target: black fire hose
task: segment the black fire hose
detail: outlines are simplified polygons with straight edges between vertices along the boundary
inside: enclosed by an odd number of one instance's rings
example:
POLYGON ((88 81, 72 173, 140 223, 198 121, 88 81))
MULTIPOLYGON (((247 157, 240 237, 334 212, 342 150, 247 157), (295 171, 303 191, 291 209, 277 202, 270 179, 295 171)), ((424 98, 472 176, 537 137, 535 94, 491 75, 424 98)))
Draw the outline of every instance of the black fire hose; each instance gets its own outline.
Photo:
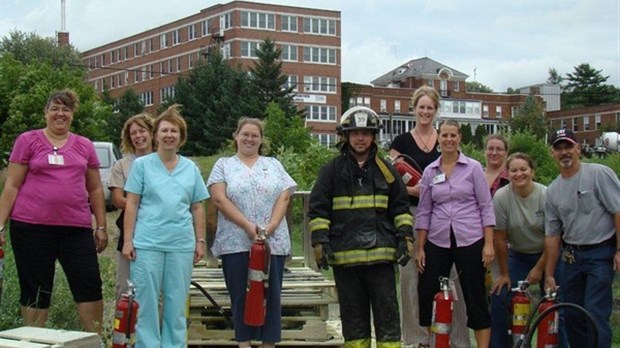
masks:
POLYGON ((224 311, 224 310, 214 299, 201 285, 194 281, 190 281, 190 284, 197 288, 209 301, 224 318, 227 324, 232 328, 233 324, 229 314, 224 311))
MULTIPOLYGON (((515 348, 521 348, 523 343, 523 348, 527 348, 531 347, 531 342, 533 334, 543 319, 551 313, 560 309, 561 308, 567 308, 576 310, 584 314, 592 329, 592 343, 591 347, 598 347, 598 329, 594 320, 590 313, 586 311, 583 307, 572 303, 559 303, 554 305, 553 305, 542 312, 533 323, 530 330, 528 329, 526 334, 519 338, 519 339, 515 345, 515 348)), ((528 328, 530 328, 529 324, 528 328)))

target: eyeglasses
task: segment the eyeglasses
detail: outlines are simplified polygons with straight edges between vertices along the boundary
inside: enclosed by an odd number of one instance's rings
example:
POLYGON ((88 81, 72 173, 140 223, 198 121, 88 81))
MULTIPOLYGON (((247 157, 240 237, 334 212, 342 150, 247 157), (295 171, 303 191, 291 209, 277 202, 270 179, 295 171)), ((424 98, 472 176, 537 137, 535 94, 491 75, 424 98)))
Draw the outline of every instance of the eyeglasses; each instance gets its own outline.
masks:
POLYGON ((500 153, 507 151, 503 148, 497 147, 487 147, 486 150, 487 152, 491 153, 495 152, 500 153))

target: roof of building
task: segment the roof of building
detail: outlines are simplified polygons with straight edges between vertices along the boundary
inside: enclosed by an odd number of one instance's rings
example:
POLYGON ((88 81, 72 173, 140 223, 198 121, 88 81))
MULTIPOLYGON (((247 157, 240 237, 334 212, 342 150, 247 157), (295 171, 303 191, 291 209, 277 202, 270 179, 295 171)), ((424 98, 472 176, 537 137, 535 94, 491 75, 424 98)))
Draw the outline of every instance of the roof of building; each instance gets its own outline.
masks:
POLYGON ((403 81, 410 77, 416 77, 423 78, 426 76, 436 76, 444 68, 450 75, 451 79, 463 80, 470 76, 427 57, 422 58, 414 59, 407 62, 379 77, 371 81, 371 84, 378 86, 385 86, 393 82, 403 81))

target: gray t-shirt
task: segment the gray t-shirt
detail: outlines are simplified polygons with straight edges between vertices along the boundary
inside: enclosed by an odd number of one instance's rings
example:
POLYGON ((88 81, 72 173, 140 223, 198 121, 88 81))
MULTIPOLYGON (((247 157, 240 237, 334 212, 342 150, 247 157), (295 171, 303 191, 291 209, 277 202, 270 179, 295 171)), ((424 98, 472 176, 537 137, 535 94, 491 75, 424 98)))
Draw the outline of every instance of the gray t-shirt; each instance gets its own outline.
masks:
POLYGON ((511 184, 501 188, 497 191, 493 198, 496 221, 495 230, 505 231, 507 236, 508 241, 513 249, 519 252, 529 254, 541 253, 544 248, 544 239, 545 235, 544 222, 545 194, 546 186, 538 183, 534 183, 534 188, 528 197, 523 198, 514 192, 511 184))
POLYGON ((566 243, 578 245, 588 245, 600 243, 615 235, 614 216, 620 209, 620 182, 616 174, 609 168, 600 164, 582 163, 579 171, 570 178, 557 177, 549 186, 546 193, 545 216, 546 235, 555 236, 563 234, 562 238, 566 243))

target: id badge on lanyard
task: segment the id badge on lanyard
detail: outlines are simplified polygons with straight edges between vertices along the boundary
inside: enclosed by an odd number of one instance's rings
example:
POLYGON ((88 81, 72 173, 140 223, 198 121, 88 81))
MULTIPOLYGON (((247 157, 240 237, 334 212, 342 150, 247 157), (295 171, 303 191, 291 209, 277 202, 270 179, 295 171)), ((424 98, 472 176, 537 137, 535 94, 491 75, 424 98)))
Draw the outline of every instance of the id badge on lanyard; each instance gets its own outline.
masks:
POLYGON ((48 164, 53 165, 64 165, 64 159, 63 155, 59 155, 58 152, 58 147, 54 146, 53 149, 53 154, 49 154, 48 157, 48 164))

